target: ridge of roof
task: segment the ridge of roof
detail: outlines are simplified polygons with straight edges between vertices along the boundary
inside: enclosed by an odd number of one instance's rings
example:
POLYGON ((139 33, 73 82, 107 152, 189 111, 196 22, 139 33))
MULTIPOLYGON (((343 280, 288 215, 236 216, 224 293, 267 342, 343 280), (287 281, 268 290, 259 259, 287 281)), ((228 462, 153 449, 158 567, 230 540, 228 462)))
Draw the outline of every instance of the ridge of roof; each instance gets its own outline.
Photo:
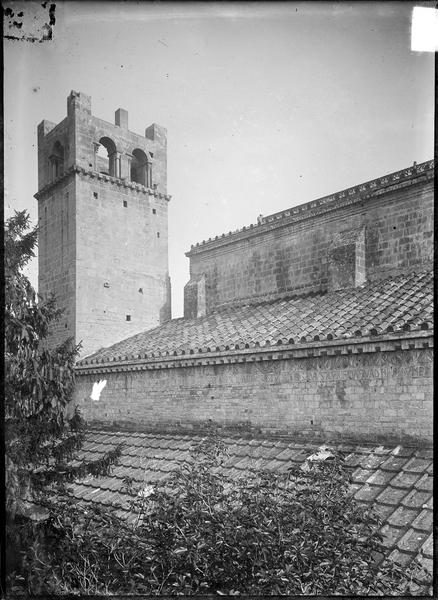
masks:
POLYGON ((393 190, 415 184, 421 179, 433 179, 434 159, 419 164, 415 163, 410 167, 370 180, 366 182, 308 202, 272 214, 265 217, 259 217, 257 224, 252 224, 214 237, 191 245, 190 250, 185 255, 189 257, 198 253, 231 243, 244 237, 251 236, 270 229, 283 226, 292 222, 299 221, 371 198, 393 190))
POLYGON ((322 295, 308 295, 304 297, 281 298, 236 306, 223 306, 202 317, 191 319, 180 318, 171 320, 153 329, 134 335, 84 358, 76 364, 79 369, 89 365, 139 360, 146 361, 168 356, 168 361, 175 357, 194 358, 190 355, 208 352, 213 353, 268 351, 290 347, 304 347, 308 345, 330 345, 381 340, 431 336, 433 325, 432 302, 432 271, 404 274, 369 283, 357 288, 344 289, 322 295))

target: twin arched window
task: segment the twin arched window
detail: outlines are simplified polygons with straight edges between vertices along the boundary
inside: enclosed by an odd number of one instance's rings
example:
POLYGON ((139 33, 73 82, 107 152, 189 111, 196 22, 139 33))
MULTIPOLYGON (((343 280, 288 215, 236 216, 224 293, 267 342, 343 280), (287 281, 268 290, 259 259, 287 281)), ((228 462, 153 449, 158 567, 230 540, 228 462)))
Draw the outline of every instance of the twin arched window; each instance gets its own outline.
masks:
MULTIPOLYGON (((117 152, 115 144, 109 137, 102 137, 95 146, 95 171, 119 178, 121 177, 121 167, 120 154, 117 152)), ((146 187, 152 187, 152 164, 144 151, 138 148, 133 150, 130 165, 130 180, 146 187)), ((64 173, 65 168, 64 164, 65 160, 65 155, 64 148, 60 142, 56 141, 53 146, 52 151, 49 157, 49 180, 53 181, 64 173)))
MULTIPOLYGON (((119 178, 121 177, 121 162, 120 155, 116 149, 115 143, 109 137, 102 137, 95 146, 95 171, 119 178)), ((133 149, 130 165, 130 180, 146 187, 152 187, 152 165, 144 151, 140 149, 133 149)))

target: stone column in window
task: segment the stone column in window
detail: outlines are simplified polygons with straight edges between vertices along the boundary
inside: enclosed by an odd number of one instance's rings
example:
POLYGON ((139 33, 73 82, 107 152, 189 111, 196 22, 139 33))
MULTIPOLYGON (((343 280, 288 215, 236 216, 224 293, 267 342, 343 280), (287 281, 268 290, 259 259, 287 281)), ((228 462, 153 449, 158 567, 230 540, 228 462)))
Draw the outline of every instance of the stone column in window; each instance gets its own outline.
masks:
POLYGON ((152 186, 152 164, 151 162, 147 162, 146 165, 146 178, 145 183, 146 187, 151 188, 152 186))
POLYGON ((121 153, 116 151, 113 155, 114 159, 114 171, 113 176, 117 178, 121 178, 121 153))
POLYGON ((132 155, 126 154, 121 154, 120 157, 120 178, 129 181, 130 179, 132 155))
POLYGON ((100 143, 96 142, 93 142, 94 150, 94 171, 98 171, 98 152, 100 147, 100 143))

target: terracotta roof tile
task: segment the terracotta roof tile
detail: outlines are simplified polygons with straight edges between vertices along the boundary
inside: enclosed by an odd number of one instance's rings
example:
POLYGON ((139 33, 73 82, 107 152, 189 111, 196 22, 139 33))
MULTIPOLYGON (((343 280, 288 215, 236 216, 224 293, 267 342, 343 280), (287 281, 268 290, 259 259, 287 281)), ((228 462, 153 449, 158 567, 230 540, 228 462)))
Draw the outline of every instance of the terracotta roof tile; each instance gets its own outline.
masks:
POLYGON ((418 513, 415 509, 408 508, 400 505, 388 519, 388 523, 398 527, 405 527, 410 524, 414 520, 418 513))
POLYGON ((434 457, 434 451, 433 449, 425 448, 420 448, 422 449, 418 449, 415 453, 415 456, 419 458, 423 458, 432 460, 434 457))
POLYGON ((353 472, 352 476, 352 481, 355 483, 365 483, 371 476, 376 475, 374 471, 370 469, 364 469, 360 468, 353 472))
MULTIPOLYGON (((427 473, 431 466, 431 458, 427 452, 400 446, 396 448, 349 445, 338 446, 346 455, 346 462, 353 473, 353 482, 349 487, 358 502, 368 505, 372 504, 384 523, 381 530, 384 537, 383 542, 394 558, 403 565, 409 565, 416 556, 426 565, 430 565, 433 551, 432 530, 432 477, 427 473)), ((79 502, 97 503, 109 509, 114 507, 134 521, 130 499, 123 481, 127 476, 133 479, 134 489, 163 480, 189 456, 187 449, 201 438, 192 435, 148 434, 105 432, 94 429, 87 432, 86 448, 87 456, 97 459, 122 439, 125 443, 119 465, 114 467, 110 476, 97 478, 89 477, 71 485, 72 494, 79 502)), ((235 478, 244 477, 247 470, 265 468, 285 472, 292 466, 296 467, 317 450, 318 445, 283 440, 251 439, 227 437, 223 439, 230 456, 219 470, 235 478)))
POLYGON ((375 470, 365 482, 374 486, 380 486, 388 484, 394 477, 394 472, 379 470, 375 470))
POLYGON ((431 492, 424 492, 414 489, 406 496, 405 496, 401 502, 402 505, 411 508, 420 508, 424 506, 428 501, 431 497, 431 492))
POLYGON ((381 493, 377 498, 377 501, 384 504, 399 505, 402 499, 407 495, 407 489, 394 488, 390 486, 385 487, 381 493))
POLYGON ((383 536, 382 544, 388 548, 395 548, 397 541, 403 537, 403 530, 399 528, 386 524, 380 530, 383 536))
POLYGON ((398 549, 403 552, 408 552, 414 554, 418 551, 418 547, 423 544, 427 537, 427 532, 421 532, 417 530, 409 529, 397 543, 398 549))
POLYGON ((404 458, 413 456, 417 451, 417 449, 412 447, 401 446, 399 445, 391 451, 391 455, 404 458))
POLYGON ((355 495, 355 499, 368 502, 374 501, 378 494, 379 495, 381 488, 376 486, 372 486, 366 483, 355 495))
POLYGON ((407 567, 410 562, 412 561, 412 557, 410 553, 403 552, 397 549, 395 549, 389 554, 389 558, 395 562, 396 562, 402 567, 407 567))
POLYGON ((422 546, 420 550, 422 554, 428 558, 433 558, 433 534, 430 534, 422 546))
POLYGON ((419 479, 419 473, 407 473, 402 471, 396 474, 392 471, 393 478, 391 481, 391 486, 396 487, 404 488, 408 489, 417 484, 417 482, 419 479))
MULTIPOLYGON (((420 553, 419 553, 416 558, 423 568, 428 569, 426 570, 430 572, 428 573, 433 573, 433 559, 427 557, 420 553)), ((404 554, 405 557, 408 554, 404 554)), ((423 575, 425 578, 427 580, 425 576, 423 575)))
POLYGON ((412 473, 424 472, 431 463, 431 460, 424 459, 413 457, 408 463, 404 465, 403 470, 407 472, 414 472, 412 473))
POLYGON ((395 456, 390 456, 381 465, 381 469, 397 472, 399 472, 402 467, 408 462, 408 458, 401 457, 395 456))
POLYGON ((423 509, 420 513, 412 523, 412 526, 414 529, 428 532, 432 530, 433 522, 433 515, 432 510, 427 509, 423 509))
POLYGON ((362 459, 361 466, 365 469, 374 469, 381 465, 385 460, 386 459, 386 455, 372 453, 362 459))
POLYGON ((362 463, 361 462, 363 459, 362 455, 356 454, 357 453, 352 453, 345 457, 345 464, 353 468, 358 466, 362 463))
POLYGON ((345 289, 320 295, 310 295, 306 297, 267 301, 245 305, 217 308, 211 314, 195 319, 174 319, 154 329, 133 336, 80 361, 78 365, 97 359, 102 362, 160 353, 169 354, 210 349, 214 351, 220 346, 234 348, 237 343, 241 349, 247 344, 252 348, 257 344, 264 345, 267 339, 273 345, 282 340, 299 342, 303 338, 312 342, 317 335, 322 341, 329 335, 336 339, 346 339, 375 332, 385 332, 388 326, 394 330, 402 330, 403 326, 409 325, 411 330, 420 330, 424 323, 432 321, 432 272, 427 272, 406 274, 367 284, 362 287, 345 289))
POLYGON ((424 475, 417 480, 414 486, 415 488, 423 491, 427 491, 431 492, 433 489, 433 477, 427 473, 424 474, 424 475))
POLYGON ((383 521, 387 521, 388 517, 394 512, 396 507, 394 505, 384 504, 383 504, 376 502, 374 506, 375 511, 380 517, 383 521))

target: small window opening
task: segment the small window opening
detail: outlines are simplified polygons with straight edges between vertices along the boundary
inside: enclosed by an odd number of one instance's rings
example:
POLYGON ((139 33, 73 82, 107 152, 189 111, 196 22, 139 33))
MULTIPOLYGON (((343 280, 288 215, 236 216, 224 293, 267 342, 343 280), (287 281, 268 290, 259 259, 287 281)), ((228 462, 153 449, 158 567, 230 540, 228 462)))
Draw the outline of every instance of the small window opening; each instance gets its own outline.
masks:
POLYGON ((99 198, 98 197, 98 193, 96 192, 93 193, 95 199, 99 198))
POLYGON ((160 232, 157 232, 157 238, 161 237, 160 236, 160 232))
POLYGON ((123 201, 123 206, 126 207, 128 206, 128 204, 126 200, 123 201))
POLYGON ((131 315, 126 315, 126 321, 131 321, 131 315))
POLYGON ((152 210, 153 215, 154 214, 156 214, 156 210, 154 207, 152 210))
POLYGON ((139 293, 143 294, 143 288, 140 287, 138 291, 139 293))

